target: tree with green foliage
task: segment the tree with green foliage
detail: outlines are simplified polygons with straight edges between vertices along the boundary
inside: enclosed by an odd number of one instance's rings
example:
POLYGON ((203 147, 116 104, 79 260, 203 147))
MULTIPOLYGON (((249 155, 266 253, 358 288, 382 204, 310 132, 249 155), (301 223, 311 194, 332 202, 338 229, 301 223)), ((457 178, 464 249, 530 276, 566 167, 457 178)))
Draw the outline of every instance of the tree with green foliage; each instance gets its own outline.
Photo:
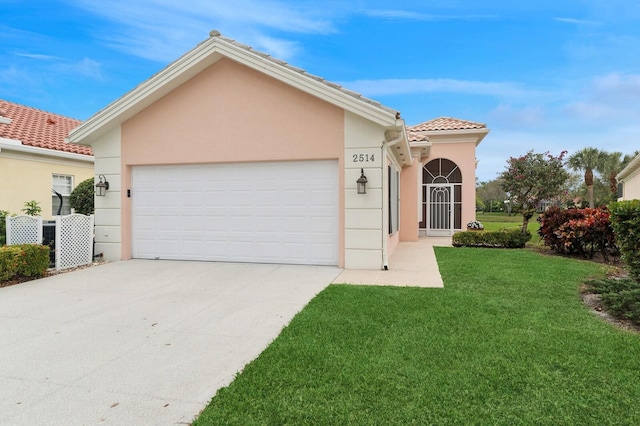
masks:
POLYGON ((481 182, 477 185, 476 190, 477 198, 480 198, 485 206, 490 212, 495 210, 494 208, 494 204, 500 206, 501 211, 504 207, 504 201, 508 198, 501 186, 501 182, 498 179, 485 182, 481 182))
POLYGON ((94 178, 92 177, 80 183, 71 193, 69 199, 70 207, 74 209, 76 213, 80 214, 89 215, 94 213, 94 194, 95 190, 94 183, 94 178))
POLYGON ((604 157, 603 152, 596 148, 588 147, 576 152, 569 157, 567 163, 570 168, 577 171, 584 170, 584 182, 587 188, 588 199, 590 209, 595 207, 593 190, 594 182, 594 170, 601 169, 604 157))
POLYGON ((530 151, 523 156, 508 158, 505 170, 498 176, 502 181, 502 188, 510 197, 512 203, 518 207, 523 216, 522 233, 526 233, 529 220, 534 216, 537 207, 542 201, 556 198, 562 190, 563 186, 570 176, 564 167, 564 157, 567 151, 563 151, 558 157, 552 155, 548 152, 544 153, 536 153, 530 151))

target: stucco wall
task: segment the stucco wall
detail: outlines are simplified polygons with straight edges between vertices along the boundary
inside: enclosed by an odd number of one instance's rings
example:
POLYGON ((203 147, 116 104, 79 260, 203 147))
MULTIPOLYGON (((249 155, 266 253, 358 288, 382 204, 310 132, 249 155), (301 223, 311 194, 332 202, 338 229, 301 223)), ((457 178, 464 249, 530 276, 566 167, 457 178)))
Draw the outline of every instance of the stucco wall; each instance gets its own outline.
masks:
POLYGON ((623 192, 621 200, 625 200, 640 199, 640 168, 625 178, 623 184, 623 192))
POLYGON ((438 140, 438 138, 431 138, 432 145, 429 158, 423 159, 422 164, 423 166, 433 159, 444 158, 453 161, 460 168, 462 175, 462 227, 466 229, 466 223, 475 219, 475 172, 476 168, 475 147, 475 142, 453 142, 438 140))
POLYGON ((89 162, 60 159, 46 156, 28 155, 22 153, 3 150, 0 154, 0 182, 2 182, 2 190, 0 194, 0 210, 5 210, 13 214, 22 214, 22 210, 26 201, 35 200, 39 202, 42 209, 42 219, 52 219, 52 175, 57 174, 73 176, 74 187, 83 181, 93 176, 93 163, 89 162))
POLYGON ((104 175, 110 186, 104 197, 95 197, 95 250, 96 254, 102 254, 105 259, 113 261, 122 259, 121 245, 122 220, 121 201, 123 195, 121 181, 122 168, 121 163, 121 139, 120 126, 114 128, 92 144, 95 160, 95 182, 100 174, 104 175))
POLYGON ((345 185, 344 189, 345 199, 345 262, 344 267, 348 269, 381 269, 383 265, 383 239, 388 237, 382 233, 386 230, 386 216, 383 208, 384 198, 383 184, 385 176, 383 172, 383 158, 387 155, 382 152, 384 137, 384 128, 374 125, 369 121, 352 113, 345 112, 345 185), (361 174, 362 168, 368 181, 366 194, 357 194, 357 180, 361 174))
MULTIPOLYGON (((135 116, 122 124, 122 241, 122 258, 131 257, 130 230, 130 200, 125 193, 130 184, 131 167, 135 165, 304 160, 315 159, 338 159, 339 171, 344 169, 344 140, 345 130, 343 110, 256 71, 227 59, 222 59, 135 116)), ((339 189, 339 227, 344 228, 344 194, 339 189)), ((339 253, 344 253, 344 238, 341 234, 339 253)), ((344 175, 340 174, 340 187, 344 186, 344 175)), ((338 264, 345 264, 342 255, 338 264)))

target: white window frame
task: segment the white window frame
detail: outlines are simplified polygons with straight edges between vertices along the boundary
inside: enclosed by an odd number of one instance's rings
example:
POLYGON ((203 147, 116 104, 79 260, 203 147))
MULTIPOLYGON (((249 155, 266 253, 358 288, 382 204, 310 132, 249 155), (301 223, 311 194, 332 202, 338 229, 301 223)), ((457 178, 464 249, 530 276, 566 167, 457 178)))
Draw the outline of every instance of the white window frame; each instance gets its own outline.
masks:
MULTIPOLYGON (((59 174, 55 173, 52 176, 52 189, 60 193, 63 197, 63 205, 64 207, 61 213, 70 212, 69 199, 70 195, 74 188, 74 175, 59 174), (60 184, 60 180, 64 180, 64 184, 60 184)), ((57 209, 56 204, 58 201, 58 196, 54 193, 52 193, 52 214, 54 217, 57 213, 57 209)))
POLYGON ((52 174, 52 188, 64 196, 70 196, 74 187, 74 175, 56 174, 52 174), (63 185, 65 190, 59 190, 63 187, 57 183, 56 180, 62 178, 68 182, 63 185))

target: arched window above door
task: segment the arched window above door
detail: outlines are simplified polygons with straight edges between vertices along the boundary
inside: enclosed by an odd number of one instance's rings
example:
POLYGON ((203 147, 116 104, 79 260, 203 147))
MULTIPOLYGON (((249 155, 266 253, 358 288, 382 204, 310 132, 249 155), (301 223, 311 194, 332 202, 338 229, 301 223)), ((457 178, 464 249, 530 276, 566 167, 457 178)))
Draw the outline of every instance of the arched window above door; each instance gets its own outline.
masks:
POLYGON ((423 169, 423 184, 454 183, 462 183, 462 176, 461 171, 455 163, 447 159, 439 158, 440 159, 435 159, 426 164, 423 169))

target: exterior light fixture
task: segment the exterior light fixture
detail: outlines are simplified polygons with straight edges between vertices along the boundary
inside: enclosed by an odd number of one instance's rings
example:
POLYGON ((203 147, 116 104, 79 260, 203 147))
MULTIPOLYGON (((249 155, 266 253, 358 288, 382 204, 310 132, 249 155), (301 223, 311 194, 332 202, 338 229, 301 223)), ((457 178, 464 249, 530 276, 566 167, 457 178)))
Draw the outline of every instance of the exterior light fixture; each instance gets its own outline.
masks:
POLYGON ((360 194, 366 194, 366 185, 368 181, 365 175, 364 174, 362 167, 361 170, 361 175, 357 180, 357 193, 360 194))
POLYGON ((107 181, 106 180, 105 176, 101 174, 100 176, 99 174, 99 182, 95 185, 96 195, 97 196, 105 196, 106 192, 109 188, 109 182, 107 181))

